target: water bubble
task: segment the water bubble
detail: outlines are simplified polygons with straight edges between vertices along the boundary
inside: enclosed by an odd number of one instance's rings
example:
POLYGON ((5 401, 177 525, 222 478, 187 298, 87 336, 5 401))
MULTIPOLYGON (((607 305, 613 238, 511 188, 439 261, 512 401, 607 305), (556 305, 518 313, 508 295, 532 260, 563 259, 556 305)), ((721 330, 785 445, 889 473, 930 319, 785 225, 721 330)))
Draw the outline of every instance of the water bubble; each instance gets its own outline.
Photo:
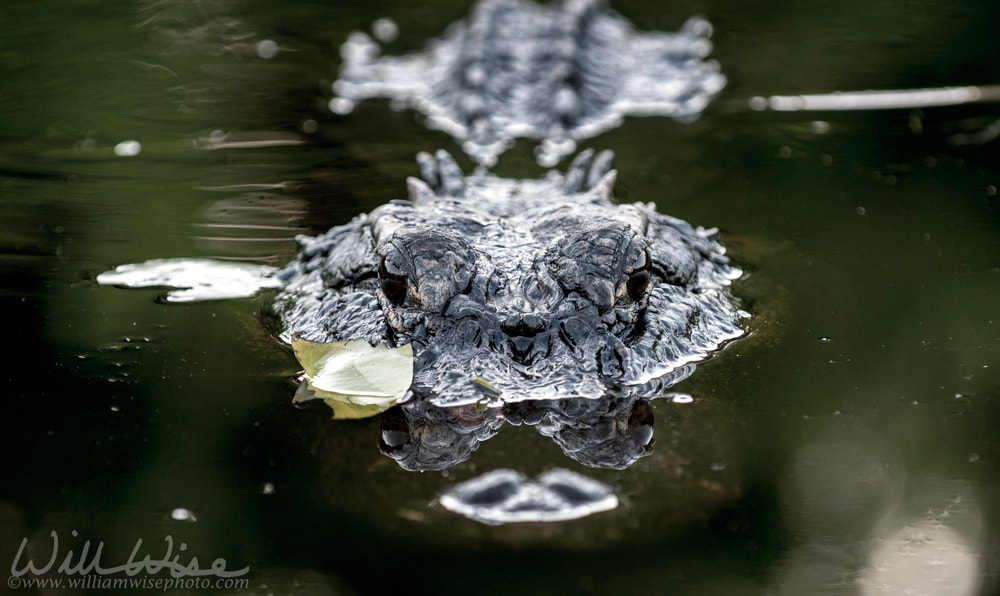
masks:
POLYGON ((312 119, 308 119, 302 122, 301 127, 302 131, 308 134, 312 134, 318 131, 319 126, 316 120, 312 119))
POLYGON ((138 141, 130 140, 119 142, 114 148, 114 155, 121 157, 130 157, 138 155, 142 149, 141 145, 138 141))
POLYGON ((175 508, 171 513, 171 519, 178 521, 193 522, 197 521, 196 517, 193 512, 186 508, 175 508))
POLYGON ((547 168, 551 168, 555 166, 558 162, 558 155, 548 152, 537 152, 537 162, 542 166, 547 168))
POLYGON ((713 34, 713 29, 710 22, 702 18, 696 17, 691 17, 684 25, 684 29, 692 35, 700 37, 709 37, 713 34))
POLYGON ((398 37, 399 31, 397 24, 392 19, 386 18, 379 18, 371 25, 371 31, 375 38, 384 43, 393 41, 398 37))
POLYGON ((671 402, 677 404, 688 404, 693 403, 694 399, 691 395, 678 393, 671 396, 671 402))
POLYGON ((268 482, 264 484, 262 490, 262 494, 269 495, 275 493, 275 488, 273 484, 268 482))
POLYGON ((792 153, 792 149, 786 145, 782 145, 784 146, 779 147, 779 156, 786 159, 791 157, 792 153))
POLYGON ((348 114, 353 110, 355 105, 354 102, 348 99, 339 97, 335 97, 330 100, 329 105, 330 111, 336 114, 342 114, 340 115, 348 114))
POLYGON ((257 56, 263 59, 272 59, 279 53, 279 45, 274 41, 269 39, 259 40, 255 46, 255 52, 257 56))
POLYGON ((810 126, 813 132, 817 134, 825 134, 831 131, 831 126, 829 122, 819 120, 811 122, 810 126))

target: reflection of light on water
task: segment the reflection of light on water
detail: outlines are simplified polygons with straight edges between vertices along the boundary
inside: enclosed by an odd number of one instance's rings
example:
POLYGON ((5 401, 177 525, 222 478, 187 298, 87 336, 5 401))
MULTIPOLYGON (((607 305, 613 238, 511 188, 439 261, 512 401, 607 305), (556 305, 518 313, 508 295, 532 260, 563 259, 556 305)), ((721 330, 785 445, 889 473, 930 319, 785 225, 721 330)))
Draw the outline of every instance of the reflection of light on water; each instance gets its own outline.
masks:
POLYGON ((278 45, 275 41, 268 39, 262 39, 254 47, 257 56, 263 59, 272 59, 278 55, 280 49, 278 45))
POLYGON ((193 237, 204 254, 224 256, 231 259, 237 257, 260 261, 284 261, 285 258, 274 252, 284 246, 293 246, 294 235, 306 231, 294 224, 304 218, 304 202, 291 196, 297 186, 292 180, 268 184, 241 184, 200 188, 208 191, 240 193, 213 201, 202 210, 200 215, 205 220, 191 224, 199 230, 193 237))
POLYGON ((440 498, 439 503, 447 509, 479 522, 490 525, 531 522, 555 522, 577 519, 616 508, 619 502, 611 487, 595 480, 568 470, 556 468, 542 474, 535 479, 531 479, 517 471, 506 469, 494 470, 448 489, 440 498))
POLYGON ((894 453, 874 437, 852 432, 820 438, 800 448, 783 483, 782 490, 786 520, 796 534, 808 541, 821 541, 828 544, 853 540, 856 536, 868 533, 897 503, 903 490, 906 475, 894 453))
POLYGON ((141 151, 141 144, 137 141, 128 140, 130 141, 123 141, 117 144, 114 148, 114 155, 121 157, 130 157, 138 155, 141 151))
POLYGON ((391 18, 378 18, 372 25, 371 30, 376 39, 384 43, 394 41, 398 36, 399 32, 398 25, 391 18))
POLYGON ((197 519, 193 512, 186 508, 175 508, 171 513, 170 518, 176 521, 194 522, 198 520, 197 519))
POLYGON ((292 133, 277 131, 262 131, 228 132, 216 130, 206 137, 200 137, 194 140, 194 148, 201 150, 237 149, 253 149, 301 145, 304 141, 301 136, 292 133))
POLYGON ((984 522, 968 485, 960 481, 908 478, 900 458, 875 436, 856 431, 827 433, 799 449, 781 487, 784 517, 797 542, 775 567, 771 585, 775 594, 844 594, 879 595, 970 596, 980 593, 984 522))
POLYGON ((770 110, 779 111, 835 111, 858 110, 905 109, 1000 101, 1000 85, 952 87, 883 91, 872 90, 809 95, 754 97, 749 100, 749 107, 756 111, 770 110))
POLYGON ((689 404, 694 402, 693 396, 687 394, 681 393, 670 393, 665 397, 668 397, 672 403, 679 404, 689 404))
POLYGON ((97 283, 135 288, 160 287, 178 288, 167 293, 166 301, 171 302, 186 302, 247 297, 252 296, 263 289, 281 287, 282 283, 273 276, 277 268, 267 266, 206 259, 178 259, 151 259, 143 263, 120 265, 112 271, 104 272, 97 276, 97 283))
POLYGON ((923 520, 897 530, 883 540, 878 540, 874 543, 868 566, 857 581, 863 595, 883 595, 906 594, 933 596, 963 596, 976 594, 979 572, 979 554, 960 534, 940 521, 923 520))

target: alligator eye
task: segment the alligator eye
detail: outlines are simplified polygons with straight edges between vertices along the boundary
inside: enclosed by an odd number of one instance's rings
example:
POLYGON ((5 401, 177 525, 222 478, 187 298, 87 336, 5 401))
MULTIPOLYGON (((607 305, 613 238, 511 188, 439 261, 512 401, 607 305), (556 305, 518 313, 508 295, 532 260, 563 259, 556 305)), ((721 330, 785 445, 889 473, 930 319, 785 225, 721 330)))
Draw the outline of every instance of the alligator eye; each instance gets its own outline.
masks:
POLYGON ((400 406, 394 406, 383 413, 381 421, 381 436, 379 440, 379 447, 382 452, 388 454, 398 451, 406 445, 410 438, 410 429, 408 421, 400 406))
POLYGON ((650 276, 651 262, 647 251, 643 250, 632 265, 626 286, 629 294, 632 299, 637 302, 641 301, 645 295, 650 283, 651 275, 650 276))
POLYGON ((382 291, 387 300, 395 306, 400 306, 405 300, 407 293, 408 278, 404 271, 387 259, 382 258, 379 269, 379 277, 382 291))

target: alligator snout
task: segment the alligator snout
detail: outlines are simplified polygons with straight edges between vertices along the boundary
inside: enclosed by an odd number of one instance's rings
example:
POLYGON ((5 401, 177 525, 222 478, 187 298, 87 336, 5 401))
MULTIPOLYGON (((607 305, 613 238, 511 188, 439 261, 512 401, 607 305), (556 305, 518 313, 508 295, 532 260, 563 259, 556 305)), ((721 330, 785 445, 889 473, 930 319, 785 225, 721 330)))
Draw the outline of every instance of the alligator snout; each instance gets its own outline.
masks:
POLYGON ((500 329, 506 337, 507 354, 514 360, 524 365, 531 365, 535 359, 548 353, 548 336, 545 332, 547 325, 545 320, 537 314, 514 313, 500 320, 500 329))
POLYGON ((519 337, 530 338, 535 336, 545 329, 546 325, 541 316, 534 314, 512 314, 505 318, 501 323, 501 329, 507 335, 513 338, 519 337))

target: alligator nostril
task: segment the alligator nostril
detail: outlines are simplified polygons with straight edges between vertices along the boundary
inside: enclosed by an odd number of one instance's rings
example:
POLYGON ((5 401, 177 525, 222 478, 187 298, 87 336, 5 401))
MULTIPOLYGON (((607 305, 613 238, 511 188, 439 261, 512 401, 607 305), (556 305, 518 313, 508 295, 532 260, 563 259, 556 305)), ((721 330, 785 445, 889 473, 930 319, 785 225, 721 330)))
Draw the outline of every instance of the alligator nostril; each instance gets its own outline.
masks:
POLYGON ((501 328, 504 333, 511 337, 533 337, 545 329, 545 322, 540 316, 532 314, 513 314, 506 318, 501 324, 501 328))

